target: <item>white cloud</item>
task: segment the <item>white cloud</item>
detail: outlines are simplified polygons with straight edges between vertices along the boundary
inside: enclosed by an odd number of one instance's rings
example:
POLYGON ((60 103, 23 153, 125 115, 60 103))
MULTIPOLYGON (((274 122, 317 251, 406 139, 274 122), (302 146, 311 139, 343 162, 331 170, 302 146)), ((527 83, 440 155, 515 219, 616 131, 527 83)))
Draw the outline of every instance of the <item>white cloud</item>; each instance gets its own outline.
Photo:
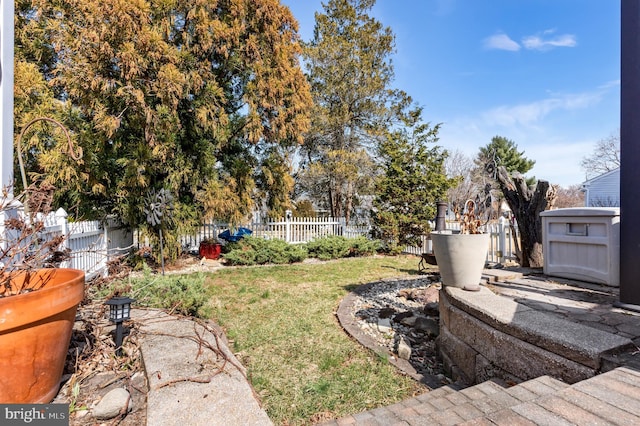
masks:
POLYGON ((513 40, 507 35, 503 33, 499 33, 484 39, 484 47, 487 49, 492 49, 512 51, 517 51, 521 48, 519 44, 513 40))
POLYGON ((484 39, 483 46, 487 49, 491 49, 511 51, 518 51, 523 47, 529 50, 533 50, 546 51, 558 47, 576 47, 577 41, 575 35, 568 34, 553 36, 555 29, 549 29, 535 35, 526 36, 522 38, 522 45, 515 41, 504 33, 498 33, 484 39))
POLYGON ((466 117, 457 119, 444 125, 439 133, 441 142, 444 147, 451 151, 458 149, 470 157, 475 157, 482 146, 486 146, 494 136, 499 135, 504 136, 517 143, 519 151, 524 151, 525 157, 537 161, 532 169, 527 175, 546 180, 553 184, 559 184, 565 187, 585 181, 584 172, 580 167, 580 161, 584 155, 592 150, 594 140, 577 136, 569 129, 550 129, 543 126, 533 130, 523 131, 517 128, 512 128, 507 130, 493 126, 481 121, 473 122, 473 117, 466 117))
POLYGON ((522 44, 526 49, 535 50, 542 50, 542 51, 557 47, 574 47, 578 44, 575 35, 566 34, 553 37, 548 37, 555 33, 555 29, 543 31, 541 35, 533 35, 522 38, 522 44))
POLYGON ((621 83, 619 78, 615 80, 612 80, 598 87, 600 89, 607 89, 615 87, 619 87, 621 83))
POLYGON ((544 98, 532 102, 510 105, 501 105, 478 112, 470 111, 441 119, 444 124, 439 133, 441 145, 451 151, 459 149, 472 157, 476 155, 481 146, 486 146, 494 136, 500 135, 517 142, 519 150, 525 150, 525 156, 536 161, 534 168, 527 174, 564 186, 582 183, 585 179, 585 175, 579 164, 582 157, 593 151, 593 144, 618 123, 618 118, 604 117, 598 111, 597 104, 610 102, 612 97, 617 99, 616 81, 611 81, 587 91, 571 94, 552 92, 544 98))
POLYGON ((545 143, 541 143, 539 139, 534 143, 527 143, 525 152, 525 156, 536 160, 536 163, 528 175, 533 175, 540 179, 548 180, 551 184, 558 184, 564 187, 584 182, 585 178, 585 174, 580 165, 581 159, 593 149, 593 141, 567 135, 563 135, 545 143))
POLYGON ((513 106, 500 106, 487 111, 482 114, 482 118, 489 124, 507 127, 509 126, 520 125, 530 126, 534 125, 554 110, 572 110, 585 108, 597 104, 601 99, 603 94, 599 92, 572 94, 555 96, 526 104, 522 104, 513 106))

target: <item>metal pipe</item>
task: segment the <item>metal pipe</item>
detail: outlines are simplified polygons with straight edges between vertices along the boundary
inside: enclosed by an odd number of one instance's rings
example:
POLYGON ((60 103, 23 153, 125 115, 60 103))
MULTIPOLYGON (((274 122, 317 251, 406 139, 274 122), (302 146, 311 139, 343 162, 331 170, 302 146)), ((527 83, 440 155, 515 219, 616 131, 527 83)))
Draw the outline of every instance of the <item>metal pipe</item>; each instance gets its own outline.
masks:
POLYGON ((441 231, 446 229, 446 213, 448 206, 447 202, 440 201, 436 203, 437 209, 435 228, 436 231, 441 231))

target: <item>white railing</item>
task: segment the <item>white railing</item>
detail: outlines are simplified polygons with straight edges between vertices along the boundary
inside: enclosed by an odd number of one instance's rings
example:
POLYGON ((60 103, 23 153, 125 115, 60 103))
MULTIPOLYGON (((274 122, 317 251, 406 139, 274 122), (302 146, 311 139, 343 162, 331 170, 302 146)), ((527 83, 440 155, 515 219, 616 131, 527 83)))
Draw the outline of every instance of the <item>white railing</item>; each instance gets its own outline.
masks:
MULTIPOLYGON (((508 222, 505 218, 500 218, 497 223, 490 223, 484 226, 485 231, 491 234, 487 257, 487 262, 504 263, 507 261, 518 261, 516 254, 515 238, 520 239, 516 229, 516 236, 514 237, 508 222)), ((431 241, 427 235, 422 238, 422 246, 405 247, 404 253, 419 255, 432 252, 431 241)), ((447 222, 446 229, 455 230, 460 230, 460 222, 447 222)), ((435 223, 431 223, 432 229, 435 228, 435 223)))
POLYGON ((67 228, 65 244, 71 251, 71 257, 68 263, 68 267, 84 270, 88 279, 98 275, 106 274, 109 260, 127 253, 133 246, 133 234, 113 219, 108 219, 106 223, 98 221, 88 221, 67 223, 67 228))
MULTIPOLYGON (((40 238, 48 239, 58 235, 66 235, 62 248, 70 248, 70 259, 60 266, 75 268, 85 271, 87 280, 107 273, 108 261, 131 250, 134 246, 134 234, 118 224, 116 220, 72 222, 68 221, 67 214, 62 208, 54 213, 50 213, 44 220, 46 227, 40 238)), ((270 219, 237 226, 251 229, 253 236, 268 239, 280 239, 294 244, 305 243, 317 238, 334 235, 350 238, 361 236, 369 236, 370 225, 347 225, 344 218, 288 217, 277 220, 270 219)), ((503 263, 508 260, 517 261, 513 236, 508 222, 502 217, 497 223, 491 223, 485 226, 491 236, 487 259, 490 262, 503 263)), ((229 229, 229 224, 218 222, 209 222, 202 225, 194 234, 181 237, 182 246, 190 250, 197 250, 200 241, 206 238, 216 239, 220 233, 229 229)), ((432 251, 430 238, 423 236, 421 247, 406 247, 403 252, 410 254, 421 255, 432 251)), ((460 224, 456 222, 447 222, 447 229, 460 230, 460 224)), ((21 214, 21 206, 17 203, 17 207, 12 208, 14 214, 21 214)))
MULTIPOLYGON (((70 259, 63 262, 60 266, 83 270, 85 274, 85 280, 89 280, 97 276, 107 274, 108 261, 133 249, 133 235, 112 218, 104 222, 93 221, 70 222, 64 209, 59 209, 44 217, 45 230, 39 235, 44 241, 63 234, 65 238, 60 248, 70 250, 70 259)), ((3 212, 9 215, 24 215, 22 207, 19 203, 15 203, 10 212, 3 212)))

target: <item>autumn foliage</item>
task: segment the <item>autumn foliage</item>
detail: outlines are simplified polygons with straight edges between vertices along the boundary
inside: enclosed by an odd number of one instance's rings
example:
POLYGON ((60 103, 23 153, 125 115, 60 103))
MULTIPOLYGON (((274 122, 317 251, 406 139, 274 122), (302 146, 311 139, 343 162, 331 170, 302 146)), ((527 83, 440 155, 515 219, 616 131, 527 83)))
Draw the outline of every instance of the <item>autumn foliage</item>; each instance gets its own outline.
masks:
POLYGON ((86 217, 116 213, 133 226, 144 225, 143 199, 150 190, 164 188, 176 197, 176 221, 181 224, 198 223, 203 216, 239 220, 250 211, 258 194, 272 200, 274 208, 285 210, 289 203, 272 195, 290 193, 293 185, 286 148, 299 143, 309 126, 310 89, 297 61, 300 53, 296 22, 288 9, 275 0, 45 0, 17 0, 16 5, 16 132, 35 115, 57 116, 71 130, 73 141, 84 158, 74 162, 57 142, 55 131, 44 126, 35 129, 25 142, 29 154, 27 162, 32 176, 55 184, 57 203, 86 217), (278 164, 265 173, 262 163, 278 164))

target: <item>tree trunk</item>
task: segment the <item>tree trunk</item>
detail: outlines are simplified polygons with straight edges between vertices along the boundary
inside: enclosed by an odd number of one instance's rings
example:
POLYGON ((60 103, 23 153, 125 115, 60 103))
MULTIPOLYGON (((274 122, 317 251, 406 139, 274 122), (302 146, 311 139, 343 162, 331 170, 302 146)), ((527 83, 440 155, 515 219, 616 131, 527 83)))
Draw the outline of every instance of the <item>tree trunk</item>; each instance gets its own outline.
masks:
POLYGON ((332 217, 337 217, 337 213, 339 208, 338 198, 338 194, 334 190, 334 184, 331 180, 328 185, 329 197, 329 205, 330 213, 332 217))
POLYGON ((497 178, 500 188, 516 219, 520 233, 521 243, 521 257, 520 262, 522 267, 543 267, 542 238, 542 221, 540 213, 551 208, 556 200, 556 188, 550 185, 548 181, 539 180, 535 190, 528 188, 525 177, 516 172, 511 177, 503 166, 498 168, 497 178))
POLYGON ((345 202, 344 215, 347 225, 350 221, 351 212, 353 207, 353 184, 349 182, 347 185, 347 192, 345 198, 345 202))
POLYGON ((342 217, 342 195, 339 187, 335 186, 332 192, 332 202, 331 213, 332 217, 336 218, 338 217, 342 217))

